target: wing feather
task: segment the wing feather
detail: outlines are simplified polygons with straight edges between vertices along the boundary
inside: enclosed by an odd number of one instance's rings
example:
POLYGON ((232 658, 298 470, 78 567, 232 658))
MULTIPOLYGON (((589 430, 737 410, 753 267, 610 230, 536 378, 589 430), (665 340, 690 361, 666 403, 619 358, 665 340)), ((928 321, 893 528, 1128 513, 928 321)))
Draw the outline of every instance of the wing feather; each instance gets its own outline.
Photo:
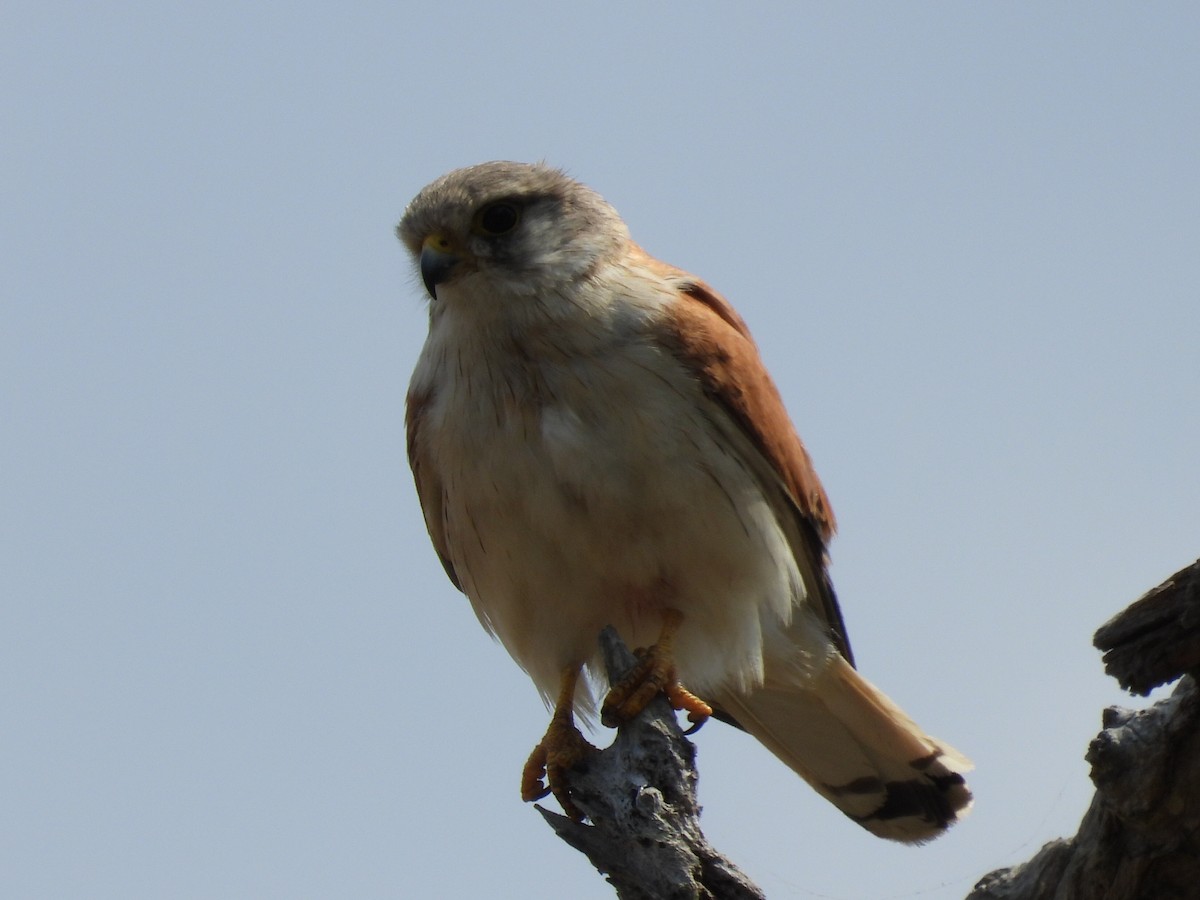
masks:
POLYGON ((427 457, 427 445, 422 441, 421 426, 432 398, 432 393, 410 390, 407 397, 406 408, 407 453, 422 511, 431 540, 447 575, 457 589, 464 590, 449 556, 445 532, 443 508, 444 504, 443 486, 436 473, 436 467, 429 464, 427 457))
MULTIPOLYGON (((641 262, 677 285, 678 297, 667 320, 663 342, 682 364, 692 371, 708 395, 743 434, 768 473, 763 489, 781 494, 791 519, 788 534, 814 608, 823 618, 838 651, 853 665, 853 657, 840 607, 827 572, 826 545, 837 525, 827 496, 817 476, 808 453, 790 421, 780 394, 763 363, 746 324, 730 304, 707 284, 640 252, 641 262)), ((752 470, 762 471, 764 467, 750 460, 752 470)))

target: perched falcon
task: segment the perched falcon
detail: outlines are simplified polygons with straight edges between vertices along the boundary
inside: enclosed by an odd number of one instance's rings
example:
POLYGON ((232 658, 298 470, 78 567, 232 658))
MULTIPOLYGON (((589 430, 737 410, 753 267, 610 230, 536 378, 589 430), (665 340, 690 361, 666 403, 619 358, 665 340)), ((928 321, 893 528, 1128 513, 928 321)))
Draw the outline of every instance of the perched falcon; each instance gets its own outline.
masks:
POLYGON ((527 801, 552 792, 576 818, 564 772, 593 751, 574 723, 596 711, 591 685, 603 679, 596 648, 599 631, 611 624, 631 646, 649 646, 634 674, 609 691, 599 710, 606 725, 630 719, 661 690, 696 723, 712 713, 752 734, 845 814, 880 837, 915 843, 936 837, 970 809, 966 758, 923 731, 856 669, 827 567, 826 546, 836 527, 829 502, 741 316, 704 281, 653 258, 633 242, 618 213, 594 191, 546 165, 492 162, 451 172, 421 190, 397 226, 431 297, 429 333, 411 381, 407 405, 408 452, 428 531, 448 575, 554 708, 550 726, 525 765, 521 793, 527 801))

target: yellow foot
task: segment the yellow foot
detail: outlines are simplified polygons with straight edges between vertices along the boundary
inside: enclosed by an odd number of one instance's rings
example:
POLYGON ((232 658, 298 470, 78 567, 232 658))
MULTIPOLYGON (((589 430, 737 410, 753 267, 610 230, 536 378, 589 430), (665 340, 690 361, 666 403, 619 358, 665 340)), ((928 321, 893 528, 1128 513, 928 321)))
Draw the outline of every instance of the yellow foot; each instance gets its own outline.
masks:
POLYGON ((678 680, 673 654, 673 637, 683 620, 682 613, 669 609, 664 615, 664 625, 657 642, 649 648, 638 652, 639 660, 636 666, 617 684, 611 688, 602 705, 601 720, 605 726, 616 727, 636 717, 659 692, 664 693, 674 709, 685 710, 693 731, 712 715, 711 706, 685 688, 678 680))
POLYGON ((582 821, 584 815, 572 801, 566 776, 568 771, 598 752, 583 736, 574 723, 573 712, 574 691, 579 669, 573 668, 564 672, 560 694, 549 726, 543 738, 533 750, 524 766, 521 784, 521 797, 526 802, 541 799, 551 794, 557 799, 566 815, 576 821, 582 821))

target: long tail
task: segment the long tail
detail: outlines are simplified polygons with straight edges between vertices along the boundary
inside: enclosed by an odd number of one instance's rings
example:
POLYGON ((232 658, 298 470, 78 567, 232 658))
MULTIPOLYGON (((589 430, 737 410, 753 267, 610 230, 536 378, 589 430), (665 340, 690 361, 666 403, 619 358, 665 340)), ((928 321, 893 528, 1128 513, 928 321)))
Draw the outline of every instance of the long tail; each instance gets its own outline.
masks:
POLYGON ((916 844, 935 838, 969 811, 973 800, 962 774, 973 767, 969 760, 949 746, 925 734, 898 706, 859 674, 847 661, 837 655, 813 681, 802 687, 771 683, 748 694, 724 694, 716 698, 720 707, 846 815, 879 837, 916 844))

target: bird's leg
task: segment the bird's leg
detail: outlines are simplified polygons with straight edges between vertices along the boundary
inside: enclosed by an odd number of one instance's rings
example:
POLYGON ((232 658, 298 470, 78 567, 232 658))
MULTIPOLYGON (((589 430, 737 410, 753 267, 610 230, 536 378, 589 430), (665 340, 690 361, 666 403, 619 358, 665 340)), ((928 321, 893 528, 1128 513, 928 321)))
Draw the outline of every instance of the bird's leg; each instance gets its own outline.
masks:
POLYGON ((575 724, 573 710, 575 690, 580 671, 578 665, 562 670, 560 690, 548 729, 527 760, 522 774, 521 791, 522 799, 528 802, 553 794, 566 814, 575 821, 582 821, 584 816, 571 800, 566 772, 598 751, 583 736, 575 724))
POLYGON ((648 650, 640 651, 638 664, 617 684, 611 688, 602 705, 601 722, 608 727, 615 727, 636 717, 660 691, 664 693, 674 709, 687 711, 689 720, 696 729, 712 714, 712 707, 688 690, 678 681, 673 653, 673 638, 683 621, 683 614, 676 610, 669 609, 663 612, 663 625, 658 639, 648 650))

